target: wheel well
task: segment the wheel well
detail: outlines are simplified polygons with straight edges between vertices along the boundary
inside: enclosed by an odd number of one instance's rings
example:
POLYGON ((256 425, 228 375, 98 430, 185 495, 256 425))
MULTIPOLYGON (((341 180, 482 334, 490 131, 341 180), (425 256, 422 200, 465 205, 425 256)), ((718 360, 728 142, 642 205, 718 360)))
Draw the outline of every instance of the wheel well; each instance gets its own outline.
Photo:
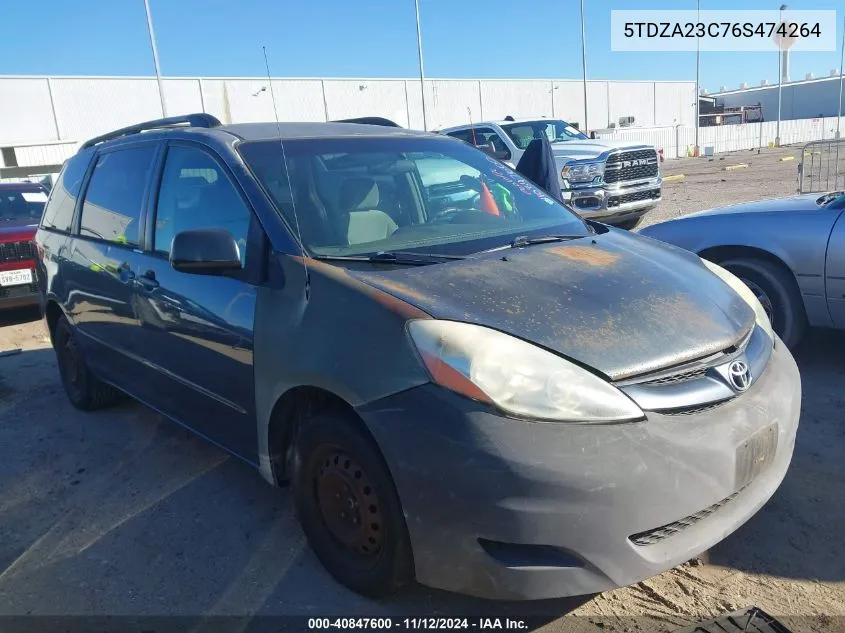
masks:
POLYGON ((767 261, 780 267, 787 272, 797 285, 797 281, 793 273, 783 260, 769 252, 759 248, 743 246, 719 246, 705 249, 697 254, 702 258, 706 259, 715 263, 719 263, 734 258, 754 258, 767 261))
POLYGON ((56 324, 59 318, 62 314, 62 311, 57 302, 51 300, 46 304, 45 315, 51 340, 52 340, 56 324))
POLYGON ((351 405, 333 393, 317 387, 307 386, 300 386, 285 392, 276 403, 271 414, 268 432, 268 450, 274 479, 278 485, 288 482, 287 463, 297 425, 302 421, 320 412, 335 411, 342 413, 351 420, 371 439, 373 438, 363 421, 351 405))

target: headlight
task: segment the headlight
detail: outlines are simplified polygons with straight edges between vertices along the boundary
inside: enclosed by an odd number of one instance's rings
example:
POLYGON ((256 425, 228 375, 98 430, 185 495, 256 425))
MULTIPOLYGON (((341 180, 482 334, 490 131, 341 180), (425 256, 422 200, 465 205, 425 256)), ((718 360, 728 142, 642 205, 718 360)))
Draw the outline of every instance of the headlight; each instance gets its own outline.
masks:
POLYGON ((514 337, 485 327, 461 322, 433 320, 417 320, 409 323, 409 334, 433 381, 439 385, 468 397, 495 405, 507 413, 522 417, 563 422, 624 422, 644 419, 643 413, 633 401, 612 385, 569 361, 514 337))
POLYGON ((707 260, 702 259, 702 263, 712 272, 718 276, 735 291, 739 294, 742 299, 754 310, 757 325, 762 328, 774 343, 774 334, 772 326, 768 316, 759 301, 754 294, 743 281, 724 268, 707 260))
POLYGON ((562 178, 573 182, 587 182, 591 181, 597 177, 603 177, 604 169, 604 163, 600 162, 594 163, 574 163, 564 166, 561 172, 562 178))

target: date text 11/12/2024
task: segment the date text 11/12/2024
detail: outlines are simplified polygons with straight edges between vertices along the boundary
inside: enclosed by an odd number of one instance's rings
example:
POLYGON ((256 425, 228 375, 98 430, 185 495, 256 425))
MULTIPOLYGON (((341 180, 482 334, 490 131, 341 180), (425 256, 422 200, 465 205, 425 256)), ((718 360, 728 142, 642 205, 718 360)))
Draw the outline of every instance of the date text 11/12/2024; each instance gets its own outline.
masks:
POLYGON ((489 617, 462 618, 458 617, 408 617, 399 619, 387 618, 308 618, 308 630, 388 630, 392 629, 405 630, 526 630, 530 627, 524 619, 489 617))

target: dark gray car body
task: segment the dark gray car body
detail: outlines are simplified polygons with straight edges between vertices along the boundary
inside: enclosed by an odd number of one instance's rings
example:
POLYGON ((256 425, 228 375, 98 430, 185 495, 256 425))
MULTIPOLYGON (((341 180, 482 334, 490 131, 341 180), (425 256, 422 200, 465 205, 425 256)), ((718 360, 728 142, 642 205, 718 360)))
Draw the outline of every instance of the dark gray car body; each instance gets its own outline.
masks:
MULTIPOLYGON (((431 586, 494 598, 538 598, 600 591, 643 579, 698 554, 741 525, 763 505, 783 479, 792 454, 800 404, 800 381, 791 355, 779 342, 763 344, 750 307, 691 253, 613 229, 564 243, 485 253, 463 260, 416 268, 368 263, 335 264, 303 257, 293 230, 285 223, 234 148, 242 140, 278 137, 276 125, 252 124, 214 128, 155 131, 110 142, 76 157, 90 165, 98 152, 151 143, 161 155, 170 143, 200 146, 224 166, 254 214, 245 277, 237 279, 180 274, 146 252, 152 224, 147 219, 139 247, 126 248, 79 235, 79 215, 88 175, 82 181, 69 233, 41 227, 37 235, 42 306, 51 329, 61 314, 75 325, 95 374, 256 466, 270 483, 284 482, 289 437, 299 416, 328 399, 356 413, 378 446, 394 480, 411 539, 417 580, 431 586), (645 409, 646 421, 628 424, 554 424, 518 419, 434 385, 406 333, 409 320, 433 318, 471 322, 512 334, 575 362, 623 389, 645 409), (740 472, 742 447, 762 434, 775 434, 766 469, 747 482, 740 472), (754 383, 741 395, 730 390, 718 372, 727 362, 745 356, 755 370, 754 383), (673 532, 665 527, 706 510, 704 515, 673 532), (160 284, 151 289, 138 280, 151 269, 160 284), (667 390, 657 384, 680 371, 685 376, 667 390)), ((406 130, 342 124, 283 124, 284 138, 356 135, 414 135, 406 130)), ((153 173, 144 218, 152 212, 157 174, 153 173)))
POLYGON ((772 258, 787 268, 795 278, 803 300, 809 324, 818 327, 845 328, 845 198, 823 207, 816 203, 822 194, 812 193, 783 198, 757 201, 704 211, 646 227, 641 230, 641 234, 678 246, 709 259, 717 260, 738 255, 754 255, 772 258))

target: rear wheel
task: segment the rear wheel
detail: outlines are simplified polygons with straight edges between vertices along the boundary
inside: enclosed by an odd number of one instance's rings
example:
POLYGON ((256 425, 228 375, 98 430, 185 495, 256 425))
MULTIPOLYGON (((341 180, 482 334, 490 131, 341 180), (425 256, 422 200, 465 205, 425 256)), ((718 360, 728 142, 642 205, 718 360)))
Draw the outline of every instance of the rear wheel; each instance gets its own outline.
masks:
POLYGON ((108 406, 117 401, 121 395, 119 391, 96 378, 90 371, 85 360, 83 352, 77 341, 73 328, 64 316, 60 316, 57 321, 53 337, 53 342, 62 383, 69 399, 76 408, 83 410, 94 410, 108 406))
POLYGON ((389 472, 372 440, 357 428, 357 421, 341 413, 326 413, 317 415, 300 426, 296 436, 293 460, 293 491, 298 514, 311 547, 325 568, 341 583, 360 594, 372 597, 381 597, 393 593, 413 578, 413 562, 409 539, 400 503, 389 472))
POLYGON ((774 330, 789 348, 793 348, 799 344, 807 327, 807 318, 803 302, 797 284, 789 271, 776 263, 756 258, 738 258, 723 261, 719 263, 743 281, 755 295, 768 315, 774 330))

